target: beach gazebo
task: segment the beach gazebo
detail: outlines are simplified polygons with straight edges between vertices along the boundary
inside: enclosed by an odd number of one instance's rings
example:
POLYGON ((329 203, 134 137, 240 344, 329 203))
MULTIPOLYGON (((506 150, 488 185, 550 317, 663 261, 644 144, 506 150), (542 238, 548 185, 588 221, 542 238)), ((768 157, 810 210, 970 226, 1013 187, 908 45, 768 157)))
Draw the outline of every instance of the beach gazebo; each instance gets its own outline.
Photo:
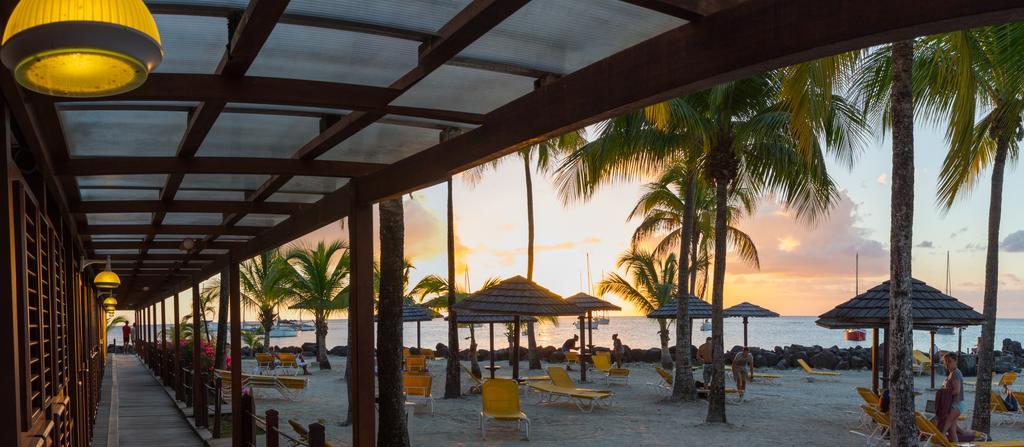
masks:
POLYGON ((752 317, 759 318, 776 318, 781 316, 778 313, 747 302, 743 302, 724 310, 725 317, 742 317, 743 327, 743 343, 744 347, 748 347, 748 319, 752 317))
MULTIPOLYGON (((420 322, 427 321, 433 320, 436 316, 434 311, 424 306, 415 304, 405 304, 402 308, 402 322, 416 322, 417 344, 417 349, 421 349, 421 331, 420 322)), ((379 320, 379 316, 375 315, 374 320, 375 322, 379 320)))
POLYGON ((508 315, 513 316, 514 332, 514 341, 512 349, 512 377, 517 381, 519 377, 519 351, 520 325, 523 316, 575 316, 581 314, 581 309, 547 289, 521 276, 515 276, 474 294, 454 306, 457 313, 465 311, 487 314, 508 315))
MULTIPOLYGON (((586 313, 579 315, 580 347, 581 363, 585 363, 585 359, 586 351, 584 347, 587 346, 586 342, 589 341, 589 348, 592 353, 593 349, 593 324, 592 313, 595 311, 621 311, 621 307, 604 300, 582 292, 580 292, 565 299, 579 308, 586 313), (585 337, 585 329, 587 333, 585 337)), ((581 381, 586 381, 586 367, 581 365, 580 377, 581 381)))
MULTIPOLYGON (((689 295, 689 311, 690 319, 707 318, 711 317, 712 308, 711 304, 693 295, 689 295)), ((647 318, 658 319, 658 318, 675 319, 677 314, 677 300, 671 300, 662 305, 657 309, 647 314, 647 318)))
MULTIPOLYGON (((494 324, 514 323, 514 317, 510 315, 504 315, 484 314, 468 311, 457 311, 456 319, 459 324, 489 324, 489 343, 490 353, 489 358, 490 368, 490 377, 494 379, 496 370, 494 358, 495 347, 494 338, 494 324)), ((529 316, 522 316, 520 322, 537 322, 536 318, 529 316)), ((446 321, 450 317, 445 317, 446 321)))
MULTIPOLYGON (((872 389, 878 391, 879 372, 876 365, 878 345, 878 328, 887 329, 889 321, 890 281, 885 281, 826 312, 815 322, 820 326, 831 329, 873 328, 872 353, 872 389)), ((911 278, 911 312, 914 329, 933 331, 941 327, 957 327, 983 324, 984 316, 971 307, 917 279, 911 278)), ((934 358, 934 342, 929 348, 931 357, 934 358)), ((932 373, 934 383, 934 367, 932 373)))

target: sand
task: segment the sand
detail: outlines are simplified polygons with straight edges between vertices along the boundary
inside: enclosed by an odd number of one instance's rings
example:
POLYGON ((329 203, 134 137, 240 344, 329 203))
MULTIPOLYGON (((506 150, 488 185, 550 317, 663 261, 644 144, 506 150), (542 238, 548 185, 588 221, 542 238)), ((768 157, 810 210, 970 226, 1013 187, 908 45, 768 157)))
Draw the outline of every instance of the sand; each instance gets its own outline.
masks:
MULTIPOLYGON (((858 428, 860 399, 855 390, 856 386, 870 386, 869 371, 844 371, 834 381, 820 380, 810 382, 801 370, 767 371, 784 376, 773 383, 752 383, 743 402, 731 395, 727 397, 727 425, 709 425, 702 423, 708 407, 704 401, 682 404, 665 402, 666 393, 653 385, 659 381, 653 364, 628 364, 633 374, 628 385, 613 384, 609 388, 617 395, 611 408, 599 408, 586 415, 570 403, 536 405, 537 395, 532 393, 524 401, 523 410, 532 421, 531 440, 526 442, 513 424, 495 425, 488 431, 486 441, 481 442, 478 421, 480 395, 467 395, 459 399, 443 400, 444 360, 435 360, 430 366, 434 378, 435 414, 431 417, 426 406, 419 406, 409 419, 410 439, 415 446, 504 445, 607 445, 612 446, 681 445, 693 441, 699 445, 750 446, 827 445, 831 447, 865 445, 865 438, 851 432, 858 428)), ((346 388, 343 379, 345 358, 331 356, 331 371, 312 370, 308 389, 298 402, 286 400, 272 390, 257 390, 257 412, 272 408, 279 411, 282 424, 290 417, 306 425, 320 419, 325 423, 328 440, 337 446, 350 445, 351 429, 340 425, 346 406, 346 388)), ((1024 439, 1024 423, 1016 427, 1004 425, 992 428, 994 439, 1024 439)), ((591 372, 591 388, 607 388, 599 377, 591 372)), ((926 376, 917 378, 917 389, 927 390, 930 379, 926 376)), ((930 392, 924 391, 925 395, 917 397, 917 407, 922 410, 930 392)), ((974 392, 967 391, 966 409, 973 405, 974 392)), ((255 363, 247 359, 243 364, 247 371, 254 367, 255 363)), ((509 375, 508 363, 503 361, 501 373, 509 375)), ((539 371, 526 371, 525 361, 522 369, 529 375, 542 375, 539 371)), ((469 378, 463 375, 463 390, 468 389, 469 378)), ((578 370, 569 374, 578 380, 578 370)))

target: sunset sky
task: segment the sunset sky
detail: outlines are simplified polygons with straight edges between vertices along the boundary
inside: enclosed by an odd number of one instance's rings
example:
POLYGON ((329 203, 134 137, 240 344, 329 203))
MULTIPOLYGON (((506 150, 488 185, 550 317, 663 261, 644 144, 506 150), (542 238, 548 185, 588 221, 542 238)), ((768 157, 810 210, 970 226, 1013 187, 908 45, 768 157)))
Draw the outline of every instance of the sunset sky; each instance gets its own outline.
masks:
MULTIPOLYGON (((738 224, 754 239, 761 257, 761 270, 756 270, 730 257, 725 290, 725 306, 748 300, 786 315, 815 316, 854 296, 854 254, 860 253, 861 291, 885 279, 888 275, 890 171, 889 141, 878 139, 866 147, 852 170, 833 164, 831 171, 843 193, 828 219, 810 227, 794 220, 778 204, 763 200, 756 214, 738 224)), ((549 176, 535 173, 536 230, 536 282, 566 297, 586 288, 586 258, 589 253, 592 278, 595 285, 604 272, 614 271, 617 256, 627 248, 636 223, 625 219, 640 194, 641 184, 620 184, 603 189, 592 201, 564 206, 559 199, 549 176)), ((942 290, 945 284, 945 251, 951 252, 952 294, 981 311, 989 182, 987 175, 970 196, 946 214, 936 204, 936 176, 946 149, 941 130, 923 126, 916 131, 916 191, 913 275, 942 290)), ((457 176, 454 189, 458 277, 461 284, 468 266, 471 286, 477 287, 487 278, 526 274, 526 210, 522 161, 513 155, 474 186, 457 176)), ((412 283, 425 275, 445 273, 445 188, 443 184, 406 196, 406 254, 414 266, 412 283)), ((1024 178, 1011 168, 1006 176, 1002 237, 999 316, 1024 318, 1024 213, 1017 195, 1024 190, 1024 178)), ((348 236, 337 223, 305 236, 302 241, 341 238, 348 236)), ((636 315, 637 311, 614 296, 608 298, 624 306, 623 315, 636 315)))

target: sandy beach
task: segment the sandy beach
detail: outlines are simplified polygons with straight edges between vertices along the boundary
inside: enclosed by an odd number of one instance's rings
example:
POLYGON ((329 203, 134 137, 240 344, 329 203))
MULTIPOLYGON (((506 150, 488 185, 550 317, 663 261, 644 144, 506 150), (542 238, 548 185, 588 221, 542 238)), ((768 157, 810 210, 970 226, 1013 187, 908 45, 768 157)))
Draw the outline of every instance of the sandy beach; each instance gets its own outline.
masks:
MULTIPOLYGON (((616 393, 611 408, 599 408, 586 415, 570 403, 536 405, 538 394, 530 393, 523 403, 523 410, 532 421, 531 439, 528 443, 512 424, 489 426, 486 442, 481 442, 478 426, 480 395, 466 395, 460 399, 442 400, 444 381, 444 360, 436 360, 430 366, 434 377, 435 413, 432 417, 426 406, 419 406, 409 418, 412 445, 552 445, 568 443, 574 445, 679 445, 684 439, 699 442, 703 445, 784 446, 809 445, 850 446, 864 445, 866 439, 850 431, 858 431, 860 399, 854 388, 870 385, 870 371, 843 371, 834 381, 824 380, 808 381, 802 370, 769 371, 784 376, 775 382, 751 384, 743 403, 733 395, 727 396, 729 425, 707 425, 702 422, 706 412, 706 402, 676 404, 665 402, 666 393, 655 386, 658 380, 653 364, 629 364, 632 373, 629 385, 612 384, 609 388, 616 393)), ((325 423, 328 440, 337 446, 350 445, 351 429, 340 425, 346 408, 346 388, 343 380, 345 358, 331 356, 332 371, 312 369, 308 388, 298 401, 288 401, 272 390, 257 390, 257 409, 260 413, 271 408, 278 410, 282 424, 292 418, 306 425, 320 419, 325 423)), ((1024 424, 993 426, 994 439, 1024 439, 1024 424)), ((917 378, 917 386, 924 394, 917 399, 917 407, 922 410, 930 394, 928 376, 917 378)), ((588 387, 605 389, 604 380, 592 372, 588 387)), ((972 408, 974 392, 966 392, 966 408, 972 408)), ((256 365, 250 358, 242 363, 248 372, 256 365)), ((525 375, 542 375, 540 371, 527 371, 525 361, 522 366, 525 375)), ((508 362, 503 362, 500 375, 509 375, 508 362)), ((463 375, 463 390, 468 388, 469 378, 463 375)), ((577 369, 569 374, 576 380, 579 373, 577 369)), ((940 386, 942 378, 937 376, 936 381, 940 386)))

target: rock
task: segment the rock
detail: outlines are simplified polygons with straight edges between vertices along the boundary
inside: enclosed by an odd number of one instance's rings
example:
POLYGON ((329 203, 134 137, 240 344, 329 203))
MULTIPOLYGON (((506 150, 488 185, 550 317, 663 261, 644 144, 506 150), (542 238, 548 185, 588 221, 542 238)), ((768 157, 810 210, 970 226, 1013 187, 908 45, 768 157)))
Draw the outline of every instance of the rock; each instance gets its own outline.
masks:
POLYGON ((1024 354, 1024 350, 1020 342, 1016 342, 1008 338, 1002 341, 1002 351, 1010 353, 1019 356, 1024 354))
POLYGON ((641 361, 647 363, 661 363, 661 350, 657 348, 651 348, 643 352, 641 359, 641 361))
POLYGON ((838 360, 835 354, 828 350, 823 350, 811 357, 810 362, 814 368, 823 369, 836 369, 838 362, 838 360))
POLYGON ((560 351, 556 351, 551 353, 548 357, 547 361, 551 363, 564 363, 565 359, 565 354, 560 351))
POLYGON ((1008 356, 1000 356, 995 359, 993 367, 994 371, 1001 374, 1014 370, 1015 366, 1013 362, 1012 357, 1008 356))
POLYGON ((788 368, 787 363, 785 360, 780 360, 775 366, 775 368, 780 370, 784 370, 788 368))
POLYGON ((301 348, 300 347, 292 346, 286 346, 288 347, 279 348, 278 350, 279 352, 295 354, 302 352, 301 348))
POLYGON ((852 369, 861 369, 865 368, 867 364, 866 360, 862 357, 857 355, 851 355, 849 362, 849 367, 852 369))
POLYGON ((243 358, 250 357, 252 356, 252 351, 250 347, 246 346, 241 348, 240 352, 243 358))
POLYGON ((307 353, 314 354, 317 352, 317 344, 308 342, 307 343, 303 343, 301 347, 303 354, 307 353))
POLYGON ((346 346, 335 346, 328 351, 328 354, 336 356, 347 356, 348 354, 348 347, 346 346))
POLYGON ((850 363, 845 361, 842 361, 838 362, 835 369, 840 370, 845 370, 850 369, 850 363))
POLYGON ((448 348, 445 344, 441 343, 437 343, 435 347, 435 356, 439 358, 443 358, 448 356, 449 352, 448 348))

